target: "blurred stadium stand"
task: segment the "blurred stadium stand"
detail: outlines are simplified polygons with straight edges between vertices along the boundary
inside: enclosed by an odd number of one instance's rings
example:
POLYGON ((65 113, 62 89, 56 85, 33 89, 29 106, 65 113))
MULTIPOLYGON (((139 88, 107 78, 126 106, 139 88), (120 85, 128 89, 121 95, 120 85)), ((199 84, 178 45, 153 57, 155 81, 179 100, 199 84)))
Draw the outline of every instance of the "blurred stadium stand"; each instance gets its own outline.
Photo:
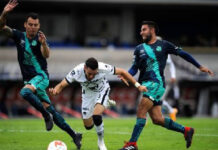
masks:
MULTIPOLYGON (((63 46, 68 47, 81 47, 85 46, 92 47, 116 47, 127 48, 135 46, 140 40, 139 29, 140 31, 140 24, 142 20, 154 20, 159 24, 160 30, 159 35, 165 39, 174 42, 179 45, 184 46, 205 46, 213 47, 218 45, 217 37, 218 33, 217 29, 218 1, 214 0, 20 0, 20 4, 8 17, 7 23, 12 27, 17 28, 22 30, 25 14, 32 11, 40 13, 41 25, 42 30, 47 36, 51 46, 59 47, 63 46)), ((13 43, 2 37, 0 45, 13 45, 13 43)), ((5 0, 1 0, 0 4, 0 8, 3 8, 7 1, 5 0)))
MULTIPOLYGON (((217 73, 218 71, 217 61, 218 57, 218 31, 217 27, 218 5, 218 0, 115 0, 19 0, 20 5, 12 12, 8 16, 7 24, 13 28, 23 30, 24 16, 29 12, 36 12, 40 14, 41 28, 46 35, 51 49, 51 56, 48 60, 48 68, 50 75, 50 86, 54 86, 58 82, 76 65, 82 62, 92 55, 100 61, 127 69, 130 67, 134 48, 140 41, 140 25, 142 20, 152 20, 158 23, 160 30, 158 35, 182 47, 189 52, 203 64, 210 68, 217 73)), ((180 114, 186 116, 198 115, 201 116, 218 116, 218 77, 211 78, 201 73, 191 65, 177 57, 173 57, 177 70, 177 74, 181 97, 179 102, 180 114)), ((17 61, 16 51, 13 42, 0 34, 0 118, 6 117, 5 114, 11 116, 24 115, 28 114, 27 109, 29 105, 26 101, 22 100, 18 92, 22 86, 20 70, 17 61)), ((120 114, 135 114, 139 95, 138 91, 133 87, 128 88, 114 76, 109 76, 111 87, 111 97, 117 101, 117 107, 113 107, 112 110, 120 114)), ((61 95, 52 98, 52 100, 60 111, 68 115, 73 112, 63 111, 62 106, 66 106, 80 113, 81 95, 80 85, 76 84, 66 89, 61 95)), ((8 0, 0 0, 1 11, 8 0)), ((169 73, 166 68, 167 83, 169 81, 169 73)), ((168 97, 171 98, 171 93, 168 97)))

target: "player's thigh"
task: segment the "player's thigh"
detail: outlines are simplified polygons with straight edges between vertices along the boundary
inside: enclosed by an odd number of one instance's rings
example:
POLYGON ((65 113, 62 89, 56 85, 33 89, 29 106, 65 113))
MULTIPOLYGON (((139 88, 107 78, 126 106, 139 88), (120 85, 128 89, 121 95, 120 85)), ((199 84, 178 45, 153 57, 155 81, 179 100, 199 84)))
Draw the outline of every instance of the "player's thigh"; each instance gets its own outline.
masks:
POLYGON ((82 98, 82 106, 81 104, 82 118, 85 120, 91 118, 93 114, 95 103, 95 97, 90 97, 83 95, 82 98))
POLYGON ((139 104, 138 103, 137 113, 137 117, 140 118, 146 118, 146 115, 149 110, 153 107, 153 103, 150 99, 146 97, 142 97, 142 98, 139 104))
POLYGON ((92 117, 91 117, 87 119, 83 119, 84 126, 86 127, 90 127, 94 124, 93 121, 92 117))
POLYGON ((149 110, 149 114, 153 122, 153 123, 163 125, 164 123, 164 118, 161 111, 161 105, 158 105, 153 107, 149 110))
POLYGON ((102 115, 103 111, 104 113, 105 107, 106 106, 101 105, 103 104, 97 103, 94 108, 93 116, 94 115, 102 115))
POLYGON ((33 85, 27 84, 22 88, 26 88, 30 89, 34 94, 36 91, 35 87, 31 86, 33 85))
POLYGON ((102 91, 98 92, 97 96, 96 94, 96 100, 95 98, 96 103, 95 108, 95 113, 99 112, 104 111, 104 109, 108 107, 109 104, 108 104, 110 89, 110 87, 106 86, 108 87, 105 87, 102 91))
POLYGON ((30 80, 25 82, 26 85, 28 85, 28 84, 33 86, 36 90, 40 88, 40 89, 44 90, 48 87, 49 83, 49 82, 48 78, 42 75, 38 75, 36 76, 30 80))

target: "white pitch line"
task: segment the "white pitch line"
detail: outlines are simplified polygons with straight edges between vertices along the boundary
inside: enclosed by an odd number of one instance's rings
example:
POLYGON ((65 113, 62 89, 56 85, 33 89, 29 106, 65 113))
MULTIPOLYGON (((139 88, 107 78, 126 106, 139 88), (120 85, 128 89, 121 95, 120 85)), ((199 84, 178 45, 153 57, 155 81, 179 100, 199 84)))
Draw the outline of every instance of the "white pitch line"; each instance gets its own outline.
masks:
MULTIPOLYGON (((13 133, 17 132, 24 133, 46 133, 49 131, 43 130, 27 130, 19 129, 21 130, 9 129, 11 130, 0 129, 0 132, 9 132, 13 133)), ((129 135, 132 133, 130 132, 123 132, 109 131, 104 132, 107 134, 114 134, 125 135, 129 135)), ((218 137, 218 134, 196 134, 193 136, 197 136, 212 137, 218 137)), ((52 132, 56 133, 60 133, 64 131, 58 130, 53 130, 52 132)), ((94 133, 94 134, 97 132, 93 131, 85 131, 81 133, 94 133)))

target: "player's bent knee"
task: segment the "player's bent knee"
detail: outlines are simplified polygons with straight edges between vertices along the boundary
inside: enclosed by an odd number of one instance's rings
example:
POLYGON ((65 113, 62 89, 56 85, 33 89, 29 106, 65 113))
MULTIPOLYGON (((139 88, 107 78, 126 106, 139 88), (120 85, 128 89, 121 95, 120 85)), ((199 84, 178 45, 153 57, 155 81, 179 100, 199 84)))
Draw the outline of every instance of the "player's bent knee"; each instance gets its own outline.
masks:
POLYGON ((90 126, 87 126, 85 125, 86 130, 91 130, 94 126, 94 124, 90 126))
POLYGON ((93 120, 95 125, 98 126, 102 124, 102 116, 100 115, 93 115, 93 120))
POLYGON ((22 88, 20 92, 20 95, 25 99, 27 99, 29 95, 33 93, 30 89, 26 88, 22 88))

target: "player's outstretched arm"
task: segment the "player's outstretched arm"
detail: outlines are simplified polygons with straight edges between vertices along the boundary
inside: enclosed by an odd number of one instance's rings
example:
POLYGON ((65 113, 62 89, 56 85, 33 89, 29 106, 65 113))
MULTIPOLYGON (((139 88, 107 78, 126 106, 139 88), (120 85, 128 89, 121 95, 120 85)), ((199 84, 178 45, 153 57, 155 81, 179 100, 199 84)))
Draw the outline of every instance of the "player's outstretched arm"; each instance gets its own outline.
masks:
POLYGON ((190 54, 182 50, 177 54, 187 61, 191 63, 195 66, 202 72, 208 73, 209 75, 214 76, 214 73, 212 71, 205 67, 200 65, 190 54))
POLYGON ((69 85, 67 81, 65 80, 67 79, 63 79, 62 81, 53 88, 49 88, 49 93, 53 96, 58 95, 65 87, 69 85))
POLYGON ((139 84, 128 72, 123 69, 119 68, 116 68, 115 73, 115 74, 120 76, 126 80, 129 81, 137 87, 135 88, 139 88, 137 89, 142 92, 146 92, 147 90, 147 88, 146 87, 139 84))
POLYGON ((6 23, 6 18, 7 14, 15 8, 18 4, 17 0, 11 0, 7 3, 9 4, 5 4, 7 5, 5 6, 2 13, 0 17, 0 30, 1 30, 5 27, 6 23))

